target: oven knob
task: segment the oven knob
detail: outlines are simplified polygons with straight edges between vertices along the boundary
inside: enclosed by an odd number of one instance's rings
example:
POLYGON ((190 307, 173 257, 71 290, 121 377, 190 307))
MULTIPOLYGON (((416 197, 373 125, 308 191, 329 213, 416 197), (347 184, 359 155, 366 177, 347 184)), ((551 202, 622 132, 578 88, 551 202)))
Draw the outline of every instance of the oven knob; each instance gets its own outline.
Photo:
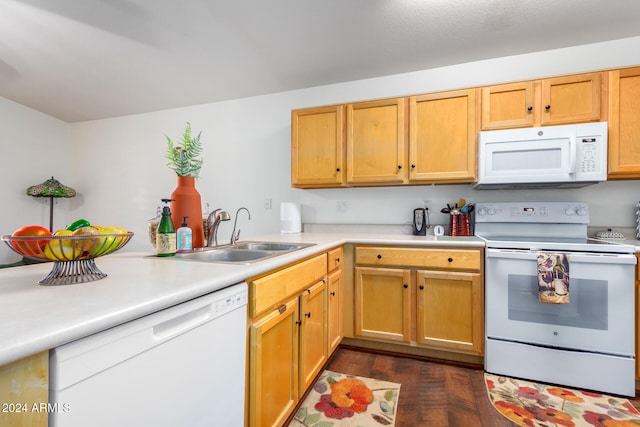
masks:
POLYGON ((494 215, 496 213, 495 209, 491 208, 490 207, 487 211, 487 214, 490 215, 494 215))
POLYGON ((576 214, 576 213, 575 209, 571 208, 566 208, 565 211, 565 215, 570 216, 576 214))
POLYGON ((578 208, 576 212, 578 216, 583 216, 587 215, 588 212, 586 208, 584 207, 578 208))
POLYGON ((487 215, 486 214, 486 209, 483 207, 482 207, 478 210, 477 214, 481 216, 487 215))

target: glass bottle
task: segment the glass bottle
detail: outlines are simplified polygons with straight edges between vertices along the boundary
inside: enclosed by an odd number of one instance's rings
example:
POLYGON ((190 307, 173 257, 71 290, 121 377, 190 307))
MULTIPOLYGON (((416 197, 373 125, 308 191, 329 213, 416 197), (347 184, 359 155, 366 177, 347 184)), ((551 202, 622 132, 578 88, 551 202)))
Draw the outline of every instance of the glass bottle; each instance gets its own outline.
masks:
POLYGON ((156 246, 157 256, 171 256, 175 255, 177 247, 176 236, 176 231, 172 221, 170 208, 168 203, 172 201, 171 199, 161 199, 166 205, 163 207, 161 219, 157 229, 156 238, 156 246))

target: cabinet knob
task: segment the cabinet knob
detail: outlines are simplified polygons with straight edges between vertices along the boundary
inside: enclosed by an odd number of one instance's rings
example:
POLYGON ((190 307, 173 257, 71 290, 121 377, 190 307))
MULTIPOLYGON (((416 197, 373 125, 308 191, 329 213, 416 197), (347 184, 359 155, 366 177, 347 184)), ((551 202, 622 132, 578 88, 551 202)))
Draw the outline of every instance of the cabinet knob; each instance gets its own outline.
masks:
POLYGON ((451 257, 450 257, 448 258, 448 262, 451 262, 449 263, 453 262, 453 258, 451 257))
POLYGON ((408 284, 403 284, 403 288, 406 288, 404 289, 408 288, 408 284))
POLYGON ((340 262, 340 258, 336 258, 336 263, 339 263, 340 262))
POLYGON ((311 316, 311 312, 309 312, 305 314, 305 317, 310 318, 311 316))
POLYGON ((330 294, 331 296, 335 296, 337 294, 335 292, 331 292, 330 294))
POLYGON ((336 168, 336 171, 339 172, 340 172, 340 168, 336 168))
POLYGON ((303 323, 302 322, 298 320, 298 321, 295 322, 296 325, 299 326, 303 323))
POLYGON ((380 255, 379 253, 377 256, 378 259, 381 259, 382 257, 381 253, 380 255))
POLYGON ((424 286, 422 285, 420 285, 419 288, 420 290, 424 290, 424 286))
POLYGON ((416 165, 415 164, 411 164, 411 168, 414 169, 416 168, 416 165))
POLYGON ((398 170, 402 169, 402 165, 398 165, 397 169, 398 167, 398 170))
POLYGON ((546 105, 545 108, 546 110, 550 110, 551 106, 550 105, 546 105))
POLYGON ((531 112, 533 109, 533 107, 532 106, 528 106, 527 109, 527 111, 531 112))

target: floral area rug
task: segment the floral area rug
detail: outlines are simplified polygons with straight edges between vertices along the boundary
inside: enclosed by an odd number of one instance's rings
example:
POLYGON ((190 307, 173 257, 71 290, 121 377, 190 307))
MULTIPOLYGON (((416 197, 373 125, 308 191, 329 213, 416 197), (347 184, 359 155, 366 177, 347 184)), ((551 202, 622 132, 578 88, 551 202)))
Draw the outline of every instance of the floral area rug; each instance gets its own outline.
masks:
POLYGON ((519 426, 530 427, 640 427, 640 414, 627 399, 616 398, 598 393, 574 390, 563 387, 542 384, 485 373, 485 380, 490 401, 499 412, 519 426))
POLYGON ((320 376, 305 400, 296 413, 288 427, 308 427, 355 426, 359 427, 380 426, 394 426, 399 393, 400 389, 400 384, 361 377, 352 376, 325 370, 320 376))

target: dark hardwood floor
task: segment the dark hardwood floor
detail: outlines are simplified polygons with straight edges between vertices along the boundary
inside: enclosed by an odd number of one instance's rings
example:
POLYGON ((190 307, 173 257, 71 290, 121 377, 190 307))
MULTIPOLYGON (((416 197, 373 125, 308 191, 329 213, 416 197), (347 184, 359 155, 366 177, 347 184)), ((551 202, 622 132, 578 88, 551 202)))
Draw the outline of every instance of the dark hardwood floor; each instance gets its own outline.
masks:
MULTIPOLYGON (((431 427, 511 427, 515 425, 505 418, 494 409, 488 399, 484 383, 484 371, 479 367, 468 367, 393 355, 373 353, 367 350, 345 347, 340 347, 328 362, 325 368, 336 372, 367 377, 399 383, 401 387, 397 415, 396 427, 426 426, 431 427)), ((640 398, 631 399, 636 408, 640 408, 640 398)))

